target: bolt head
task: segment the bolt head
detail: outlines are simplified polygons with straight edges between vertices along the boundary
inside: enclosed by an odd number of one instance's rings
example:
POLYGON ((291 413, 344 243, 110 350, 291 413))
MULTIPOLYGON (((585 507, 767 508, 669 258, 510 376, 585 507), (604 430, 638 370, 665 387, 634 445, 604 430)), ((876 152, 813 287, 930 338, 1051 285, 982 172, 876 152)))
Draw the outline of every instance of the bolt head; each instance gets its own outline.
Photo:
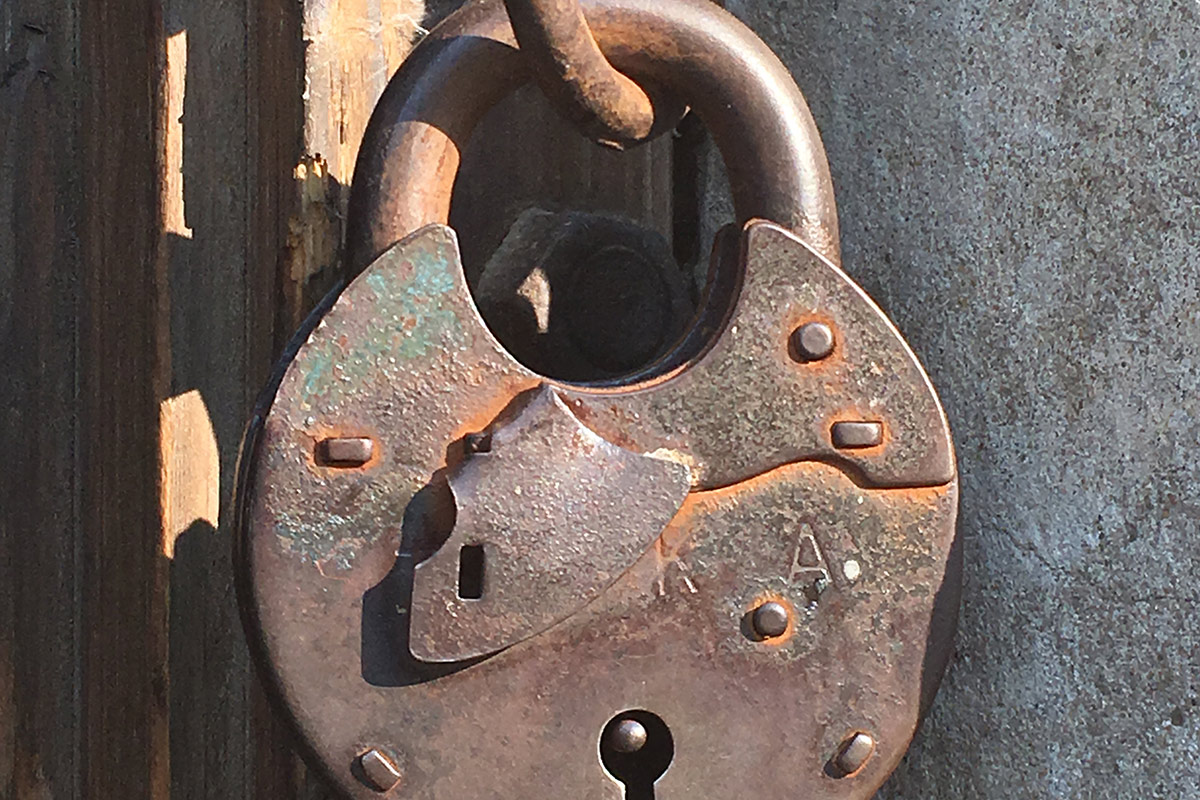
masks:
POLYGON ((789 612, 783 604, 776 601, 768 601, 756 608, 752 617, 752 621, 755 632, 765 638, 777 638, 786 632, 789 621, 789 612))
POLYGON ((623 753, 630 753, 637 752, 646 744, 648 733, 645 727, 638 721, 631 719, 624 719, 610 730, 607 738, 609 746, 615 751, 623 753))
POLYGON ((808 362, 821 360, 832 354, 835 342, 835 336, 832 329, 828 324, 821 322, 808 322, 795 329, 791 335, 790 342, 793 357, 798 360, 808 362))
POLYGON ((391 758, 377 748, 372 748, 361 755, 359 761, 362 771, 361 779, 368 786, 378 792, 385 792, 390 790, 398 784, 402 776, 400 769, 391 758))
POLYGON ((491 451, 492 441, 492 434, 487 431, 483 432, 468 434, 465 438, 465 448, 467 453, 472 454, 487 453, 491 451))

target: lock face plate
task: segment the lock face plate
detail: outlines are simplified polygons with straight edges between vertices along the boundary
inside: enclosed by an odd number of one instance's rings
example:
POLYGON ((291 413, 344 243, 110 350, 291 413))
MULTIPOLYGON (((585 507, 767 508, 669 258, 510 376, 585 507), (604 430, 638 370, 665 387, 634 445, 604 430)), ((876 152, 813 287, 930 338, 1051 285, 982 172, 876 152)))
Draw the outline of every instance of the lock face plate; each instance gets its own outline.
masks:
POLYGON ((869 798, 900 760, 944 669, 958 605, 957 480, 945 416, 918 362, 885 316, 845 274, 778 225, 752 221, 741 234, 742 282, 707 346, 631 385, 564 385, 531 373, 503 350, 480 319, 464 281, 453 230, 430 225, 385 252, 303 331, 247 435, 239 475, 239 582, 250 638, 278 698, 318 762, 348 796, 425 798, 551 796, 620 799, 626 790, 601 757, 601 735, 624 710, 643 710, 670 729, 670 764, 653 785, 654 797, 869 798), (330 462, 319 454, 352 450, 366 459, 330 462), (805 337, 792 334, 814 323, 827 329, 805 337), (379 775, 401 777, 381 791, 379 775))
POLYGON ((528 395, 512 421, 487 436, 486 451, 474 453, 449 471, 448 482, 455 499, 456 515, 450 535, 438 550, 415 567, 410 629, 410 651, 425 662, 455 662, 493 653, 536 634, 579 610, 615 581, 654 540, 680 508, 689 490, 689 469, 680 463, 631 452, 605 441, 582 425, 549 386, 528 395), (477 563, 464 569, 463 554, 478 547, 477 563), (464 592, 467 580, 476 586, 464 592), (475 570, 474 580, 465 572, 475 570))

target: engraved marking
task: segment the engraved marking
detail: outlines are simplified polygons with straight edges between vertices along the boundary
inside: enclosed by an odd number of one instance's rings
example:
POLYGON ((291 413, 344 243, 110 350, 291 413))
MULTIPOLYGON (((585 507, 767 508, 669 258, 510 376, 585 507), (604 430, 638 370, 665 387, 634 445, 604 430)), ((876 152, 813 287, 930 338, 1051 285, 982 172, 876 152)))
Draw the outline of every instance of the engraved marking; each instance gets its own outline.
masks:
POLYGON ((820 595, 832 582, 824 554, 809 524, 805 523, 801 525, 789 580, 795 583, 800 583, 811 606, 816 603, 820 595))

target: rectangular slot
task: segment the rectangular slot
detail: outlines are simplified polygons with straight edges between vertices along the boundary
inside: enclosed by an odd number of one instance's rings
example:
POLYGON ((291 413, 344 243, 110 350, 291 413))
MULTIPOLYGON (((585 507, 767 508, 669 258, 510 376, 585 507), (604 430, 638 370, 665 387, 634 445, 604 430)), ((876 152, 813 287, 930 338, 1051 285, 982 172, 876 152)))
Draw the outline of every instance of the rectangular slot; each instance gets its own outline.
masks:
POLYGON ((480 545, 466 545, 461 548, 460 553, 458 585, 458 595, 461 599, 472 600, 480 600, 483 595, 485 576, 485 560, 484 547, 480 545))

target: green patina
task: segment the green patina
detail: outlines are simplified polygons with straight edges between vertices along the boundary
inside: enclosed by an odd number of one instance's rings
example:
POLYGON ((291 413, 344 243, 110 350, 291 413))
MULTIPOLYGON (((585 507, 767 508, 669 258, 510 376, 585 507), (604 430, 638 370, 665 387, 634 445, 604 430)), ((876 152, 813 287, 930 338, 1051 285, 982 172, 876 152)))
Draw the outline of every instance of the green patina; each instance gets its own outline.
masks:
POLYGON ((304 366, 306 370, 303 391, 303 395, 306 399, 317 392, 319 387, 327 380, 333 360, 333 353, 327 348, 321 349, 314 348, 304 354, 305 358, 304 366))
POLYGON ((419 482, 407 480, 401 475, 396 480, 364 481, 363 490, 356 498, 352 507, 339 514, 321 506, 286 509, 277 516, 275 532, 288 552, 295 554, 304 562, 320 567, 323 571, 350 569, 363 547, 370 547, 382 536, 389 533, 398 536, 405 509, 419 487, 419 482), (371 520, 373 524, 364 524, 364 520, 371 520))
POLYGON ((461 347, 465 334, 459 315, 459 266, 452 250, 437 240, 414 242, 385 255, 346 291, 338 305, 350 300, 355 310, 352 320, 342 318, 337 305, 297 358, 297 366, 303 376, 302 399, 305 406, 315 401, 339 403, 366 381, 401 370, 414 370, 413 361, 461 347))

